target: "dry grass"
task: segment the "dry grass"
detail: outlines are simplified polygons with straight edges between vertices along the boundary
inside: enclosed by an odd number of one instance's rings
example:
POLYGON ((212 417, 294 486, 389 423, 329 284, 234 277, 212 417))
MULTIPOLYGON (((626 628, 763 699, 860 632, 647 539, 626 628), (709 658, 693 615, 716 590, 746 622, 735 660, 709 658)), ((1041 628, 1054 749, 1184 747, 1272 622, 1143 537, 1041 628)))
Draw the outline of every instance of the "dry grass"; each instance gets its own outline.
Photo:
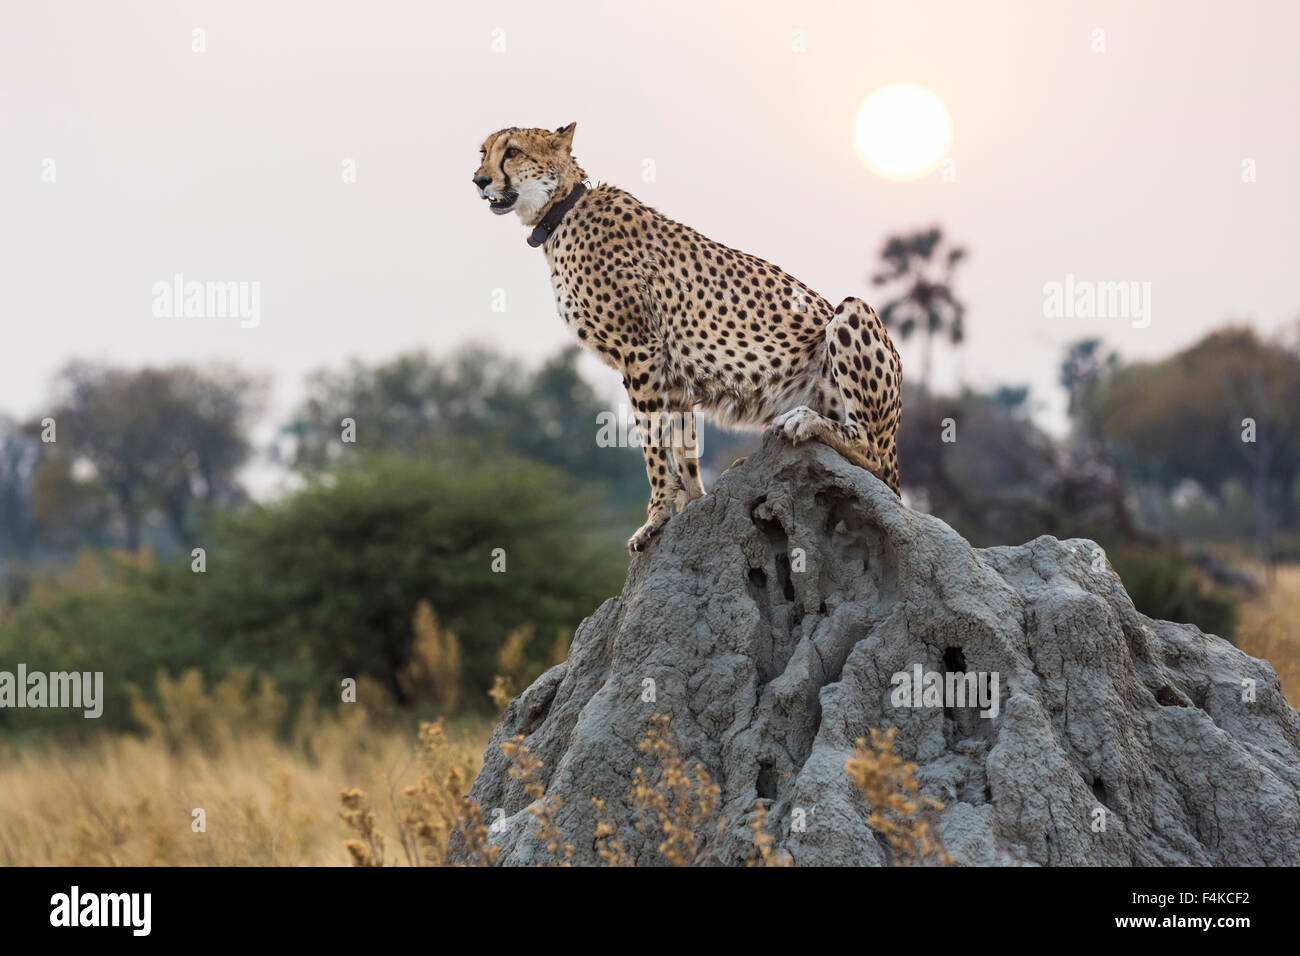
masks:
MULTIPOLYGON (((489 831, 481 809, 467 794, 471 778, 462 771, 463 756, 447 735, 443 721, 421 723, 418 735, 419 774, 417 781, 402 788, 398 797, 389 796, 406 866, 441 866, 445 864, 449 847, 455 834, 460 833, 473 865, 489 865, 496 861, 500 849, 488 843, 489 831)), ((341 792, 341 818, 355 836, 344 844, 354 866, 381 867, 392 862, 386 854, 387 843, 364 790, 350 786, 341 792)))
MULTIPOLYGON (((1278 567, 1265 592, 1243 604, 1235 644, 1251 656, 1267 659, 1278 673, 1285 696, 1293 707, 1300 703, 1300 565, 1287 565, 1278 567)), ((1261 571, 1260 580, 1267 580, 1261 571)))
MULTIPOLYGON (((496 860, 482 810, 466 797, 491 728, 488 722, 422 724, 413 740, 409 727, 386 725, 355 703, 328 714, 306 706, 290 739, 276 733, 286 709, 273 687, 238 674, 209 689, 192 671, 174 679, 159 676, 157 706, 136 699, 136 716, 149 731, 142 737, 106 737, 76 747, 32 746, 0 753, 0 865, 306 865, 409 866, 442 865, 453 836, 458 834, 474 864, 496 860)), ((653 717, 638 748, 646 759, 621 802, 633 812, 633 824, 664 864, 682 866, 696 863, 707 839, 721 832, 720 789, 701 764, 681 756, 664 715, 653 717)), ((917 799, 913 768, 892 754, 892 734, 873 734, 871 749, 864 744, 845 769, 877 808, 871 824, 888 840, 899 863, 943 856, 926 819, 935 806, 917 799)), ((555 822, 559 801, 540 784, 542 764, 519 737, 502 745, 531 802, 533 833, 555 865, 573 861, 575 840, 594 840, 600 859, 609 866, 634 864, 603 797, 593 797, 598 819, 594 834, 563 834, 555 822)), ((760 804, 749 825, 754 845, 752 865, 785 866, 792 862, 770 832, 766 809, 760 804)))
POLYGON ((458 637, 440 624, 430 602, 422 599, 418 604, 412 623, 414 642, 411 659, 398 675, 398 682, 409 696, 417 698, 422 696, 441 702, 448 711, 455 710, 460 696, 462 651, 458 637))
MULTIPOLYGON (((689 866, 696 862, 708 836, 721 834, 726 823, 719 813, 721 790, 700 762, 683 759, 672 735, 667 715, 654 715, 638 748, 653 768, 636 767, 626 805, 634 811, 633 826, 655 850, 660 861, 671 866, 689 866)), ((914 765, 893 754, 896 729, 872 731, 870 744, 860 739, 844 770, 872 805, 869 825, 887 841, 896 865, 953 864, 934 830, 944 804, 918 794, 914 765)), ((422 822, 433 818, 432 837, 419 841, 426 853, 406 852, 411 864, 443 865, 450 833, 462 832, 473 863, 483 865, 497 861, 497 848, 490 846, 481 808, 465 796, 463 783, 454 769, 449 771, 440 725, 423 725, 421 735, 426 766, 419 785, 406 789, 405 795, 424 794, 409 805, 434 810, 430 815, 407 815, 398 826, 405 845, 422 822)), ((541 780, 542 763, 519 734, 500 746, 511 763, 509 774, 522 783, 534 824, 531 835, 549 855, 548 866, 571 866, 575 857, 574 840, 582 837, 562 832, 555 819, 562 802, 557 794, 548 794, 541 780)), ((343 817, 357 837, 346 844, 355 866, 384 866, 386 844, 363 793, 350 789, 342 794, 343 817)), ((597 814, 592 839, 599 859, 609 866, 624 867, 636 865, 604 798, 590 797, 597 814)), ((754 847, 749 866, 782 867, 794 865, 789 853, 776 847, 764 804, 760 801, 748 826, 754 847)))
MULTIPOLYGON (((675 867, 693 864, 702 844, 702 833, 722 830, 723 822, 717 811, 721 792, 701 763, 691 764, 681 756, 670 734, 668 716, 655 715, 637 749, 654 760, 652 773, 637 766, 627 800, 636 813, 635 828, 655 844, 662 861, 675 867)), ((494 863, 499 849, 490 846, 481 808, 466 797, 464 781, 450 764, 439 725, 424 725, 421 730, 422 754, 426 757, 419 783, 404 790, 407 812, 397 823, 404 847, 417 841, 424 852, 406 854, 412 865, 444 865, 450 834, 460 832, 475 864, 494 863)), ((570 866, 575 858, 574 835, 565 835, 555 820, 562 803, 559 794, 548 794, 541 780, 542 762, 528 747, 522 734, 500 744, 511 764, 508 774, 519 781, 530 801, 527 808, 535 823, 530 835, 545 849, 550 866, 570 866)), ((384 866, 386 842, 364 793, 351 788, 342 793, 343 819, 356 836, 346 844, 350 856, 356 866, 384 866)), ((612 867, 635 865, 602 798, 591 798, 598 816, 592 838, 599 858, 612 867)), ((753 830, 759 860, 770 865, 784 865, 780 856, 771 852, 772 838, 766 833, 765 816, 760 816, 760 827, 753 830)))
POLYGON ((553 818, 562 804, 559 794, 545 794, 545 787, 537 777, 543 762, 526 747, 523 735, 518 735, 501 745, 503 751, 511 761, 510 776, 520 780, 527 795, 531 799, 528 809, 535 821, 533 835, 545 848, 552 857, 552 865, 570 866, 574 855, 574 846, 567 841, 553 818))
MULTIPOLYGON (((136 694, 132 706, 144 736, 106 736, 78 746, 28 746, 0 752, 0 865, 300 865, 411 866, 442 865, 457 834, 473 864, 494 863, 499 849, 490 845, 483 810, 466 796, 491 730, 489 721, 421 724, 413 741, 409 728, 387 723, 356 703, 326 713, 307 703, 287 740, 281 732, 287 704, 269 683, 238 672, 209 689, 193 670, 175 678, 159 675, 155 705, 136 694)), ((656 715, 637 748, 645 758, 621 802, 633 813, 633 825, 666 865, 688 866, 696 862, 706 841, 721 831, 720 789, 701 763, 683 758, 671 734, 668 716, 656 715)), ((530 800, 533 833, 555 866, 571 864, 576 839, 594 840, 599 858, 609 866, 634 864, 604 797, 592 797, 598 818, 594 834, 563 834, 555 821, 560 799, 541 784, 541 761, 519 736, 501 745, 530 800)), ((792 862, 771 833, 765 807, 759 806, 750 824, 754 847, 751 865, 784 866, 792 862)), ((916 788, 907 767, 890 754, 878 757, 879 778, 869 797, 893 784, 916 788)), ((427 620, 426 633, 438 634, 437 621, 427 620)))
POLYGON ((635 768, 630 795, 632 806, 637 810, 637 829, 653 839, 663 838, 656 846, 657 851, 669 866, 689 866, 694 862, 701 846, 700 830, 721 829, 724 823, 717 814, 721 790, 698 760, 693 768, 681 756, 670 732, 668 715, 655 715, 651 720, 645 736, 637 748, 657 764, 656 780, 641 767, 635 768))
MULTIPOLYGON (((269 720, 282 712, 269 688, 250 694, 242 706, 232 706, 236 688, 222 684, 206 692, 197 677, 184 675, 169 684, 167 702, 155 711, 141 711, 155 722, 147 738, 107 737, 76 747, 25 747, 0 753, 0 865, 346 865, 354 861, 343 842, 348 826, 339 819, 340 789, 353 786, 384 797, 371 812, 376 827, 399 832, 407 810, 401 791, 421 781, 420 746, 407 727, 380 728, 359 705, 343 705, 337 714, 308 713, 290 742, 277 737, 255 715, 269 720), (204 811, 200 831, 194 810, 204 811)), ((442 759, 468 781, 476 773, 490 727, 481 721, 455 727, 442 759)))
POLYGON ((769 830, 766 806, 760 801, 749 826, 754 845, 758 853, 757 857, 750 859, 747 865, 751 867, 793 867, 793 858, 784 850, 774 849, 775 837, 769 830))
POLYGON ((846 763, 845 771, 871 804, 872 810, 868 825, 885 839, 891 851, 894 865, 911 865, 928 862, 951 866, 953 859, 944 850, 936 832, 937 818, 944 808, 942 803, 930 797, 921 797, 915 777, 916 765, 904 762, 894 751, 897 727, 883 732, 872 728, 869 741, 859 737, 853 754, 846 763))

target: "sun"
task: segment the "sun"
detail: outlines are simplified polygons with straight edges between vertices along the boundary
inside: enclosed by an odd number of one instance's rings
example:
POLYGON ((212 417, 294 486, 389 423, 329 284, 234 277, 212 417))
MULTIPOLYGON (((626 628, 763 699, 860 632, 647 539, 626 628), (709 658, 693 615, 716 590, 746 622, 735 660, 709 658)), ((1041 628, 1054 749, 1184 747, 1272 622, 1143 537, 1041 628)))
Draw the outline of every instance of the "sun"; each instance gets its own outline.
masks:
POLYGON ((952 121, 942 101, 926 88, 910 84, 893 84, 877 90, 862 104, 853 121, 852 138, 860 157, 871 170, 889 180, 902 181, 918 179, 934 170, 947 153, 952 141, 952 121))

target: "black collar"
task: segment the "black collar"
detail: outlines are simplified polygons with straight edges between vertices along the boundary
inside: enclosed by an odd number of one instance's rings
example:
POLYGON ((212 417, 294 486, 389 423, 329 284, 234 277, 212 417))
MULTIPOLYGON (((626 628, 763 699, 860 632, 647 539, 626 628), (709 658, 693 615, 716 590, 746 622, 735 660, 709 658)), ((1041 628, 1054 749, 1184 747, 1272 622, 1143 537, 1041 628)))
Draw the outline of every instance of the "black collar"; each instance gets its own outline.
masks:
POLYGON ((532 247, 538 247, 546 241, 565 215, 587 191, 587 187, 583 183, 578 183, 565 199, 555 204, 527 238, 528 245, 532 247))

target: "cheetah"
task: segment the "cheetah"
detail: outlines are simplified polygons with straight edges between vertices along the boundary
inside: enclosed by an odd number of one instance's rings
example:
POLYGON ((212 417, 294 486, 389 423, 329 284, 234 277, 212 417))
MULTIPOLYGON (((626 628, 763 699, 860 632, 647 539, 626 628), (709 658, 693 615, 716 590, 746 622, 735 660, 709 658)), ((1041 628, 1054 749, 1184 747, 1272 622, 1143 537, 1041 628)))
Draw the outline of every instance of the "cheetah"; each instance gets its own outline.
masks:
POLYGON ((473 183, 494 214, 516 212, 547 261, 560 318, 583 345, 620 374, 636 419, 651 493, 645 522, 626 543, 629 552, 643 551, 674 513, 705 493, 688 434, 693 434, 697 409, 728 428, 772 428, 791 443, 820 440, 900 493, 896 440, 901 414, 901 362, 881 319, 866 302, 850 296, 834 308, 806 285, 764 260, 715 242, 608 184, 587 188, 587 175, 572 155, 575 122, 554 130, 508 127, 486 137, 473 183), (654 428, 654 421, 682 422, 676 427, 654 428))

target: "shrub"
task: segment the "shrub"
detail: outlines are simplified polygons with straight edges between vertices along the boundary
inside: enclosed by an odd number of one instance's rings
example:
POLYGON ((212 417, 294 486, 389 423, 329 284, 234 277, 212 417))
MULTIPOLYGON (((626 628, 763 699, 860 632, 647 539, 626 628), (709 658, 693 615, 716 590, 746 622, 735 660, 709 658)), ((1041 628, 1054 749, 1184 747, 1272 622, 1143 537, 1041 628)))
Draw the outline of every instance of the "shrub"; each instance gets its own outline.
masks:
POLYGON ((618 547, 592 540, 585 499, 564 490, 565 477, 551 468, 506 456, 483 459, 470 450, 430 461, 370 460, 318 480, 282 501, 219 517, 206 536, 206 572, 194 573, 188 558, 161 566, 117 561, 93 586, 56 581, 0 625, 0 661, 27 663, 28 670, 104 671, 105 717, 90 722, 69 711, 0 711, 0 727, 133 728, 129 684, 152 690, 160 667, 175 673, 194 667, 213 683, 240 669, 268 679, 294 703, 309 695, 337 701, 342 678, 369 678, 398 704, 444 714, 463 704, 486 710, 500 651, 514 632, 539 636, 510 650, 518 674, 534 673, 553 659, 555 634, 571 632, 621 581, 626 559, 618 547))
POLYGON ((1142 613, 1152 618, 1192 624, 1206 632, 1232 639, 1237 621, 1237 602, 1230 592, 1213 584, 1188 560, 1172 552, 1138 547, 1126 547, 1110 555, 1112 566, 1121 579, 1135 607, 1142 613))

